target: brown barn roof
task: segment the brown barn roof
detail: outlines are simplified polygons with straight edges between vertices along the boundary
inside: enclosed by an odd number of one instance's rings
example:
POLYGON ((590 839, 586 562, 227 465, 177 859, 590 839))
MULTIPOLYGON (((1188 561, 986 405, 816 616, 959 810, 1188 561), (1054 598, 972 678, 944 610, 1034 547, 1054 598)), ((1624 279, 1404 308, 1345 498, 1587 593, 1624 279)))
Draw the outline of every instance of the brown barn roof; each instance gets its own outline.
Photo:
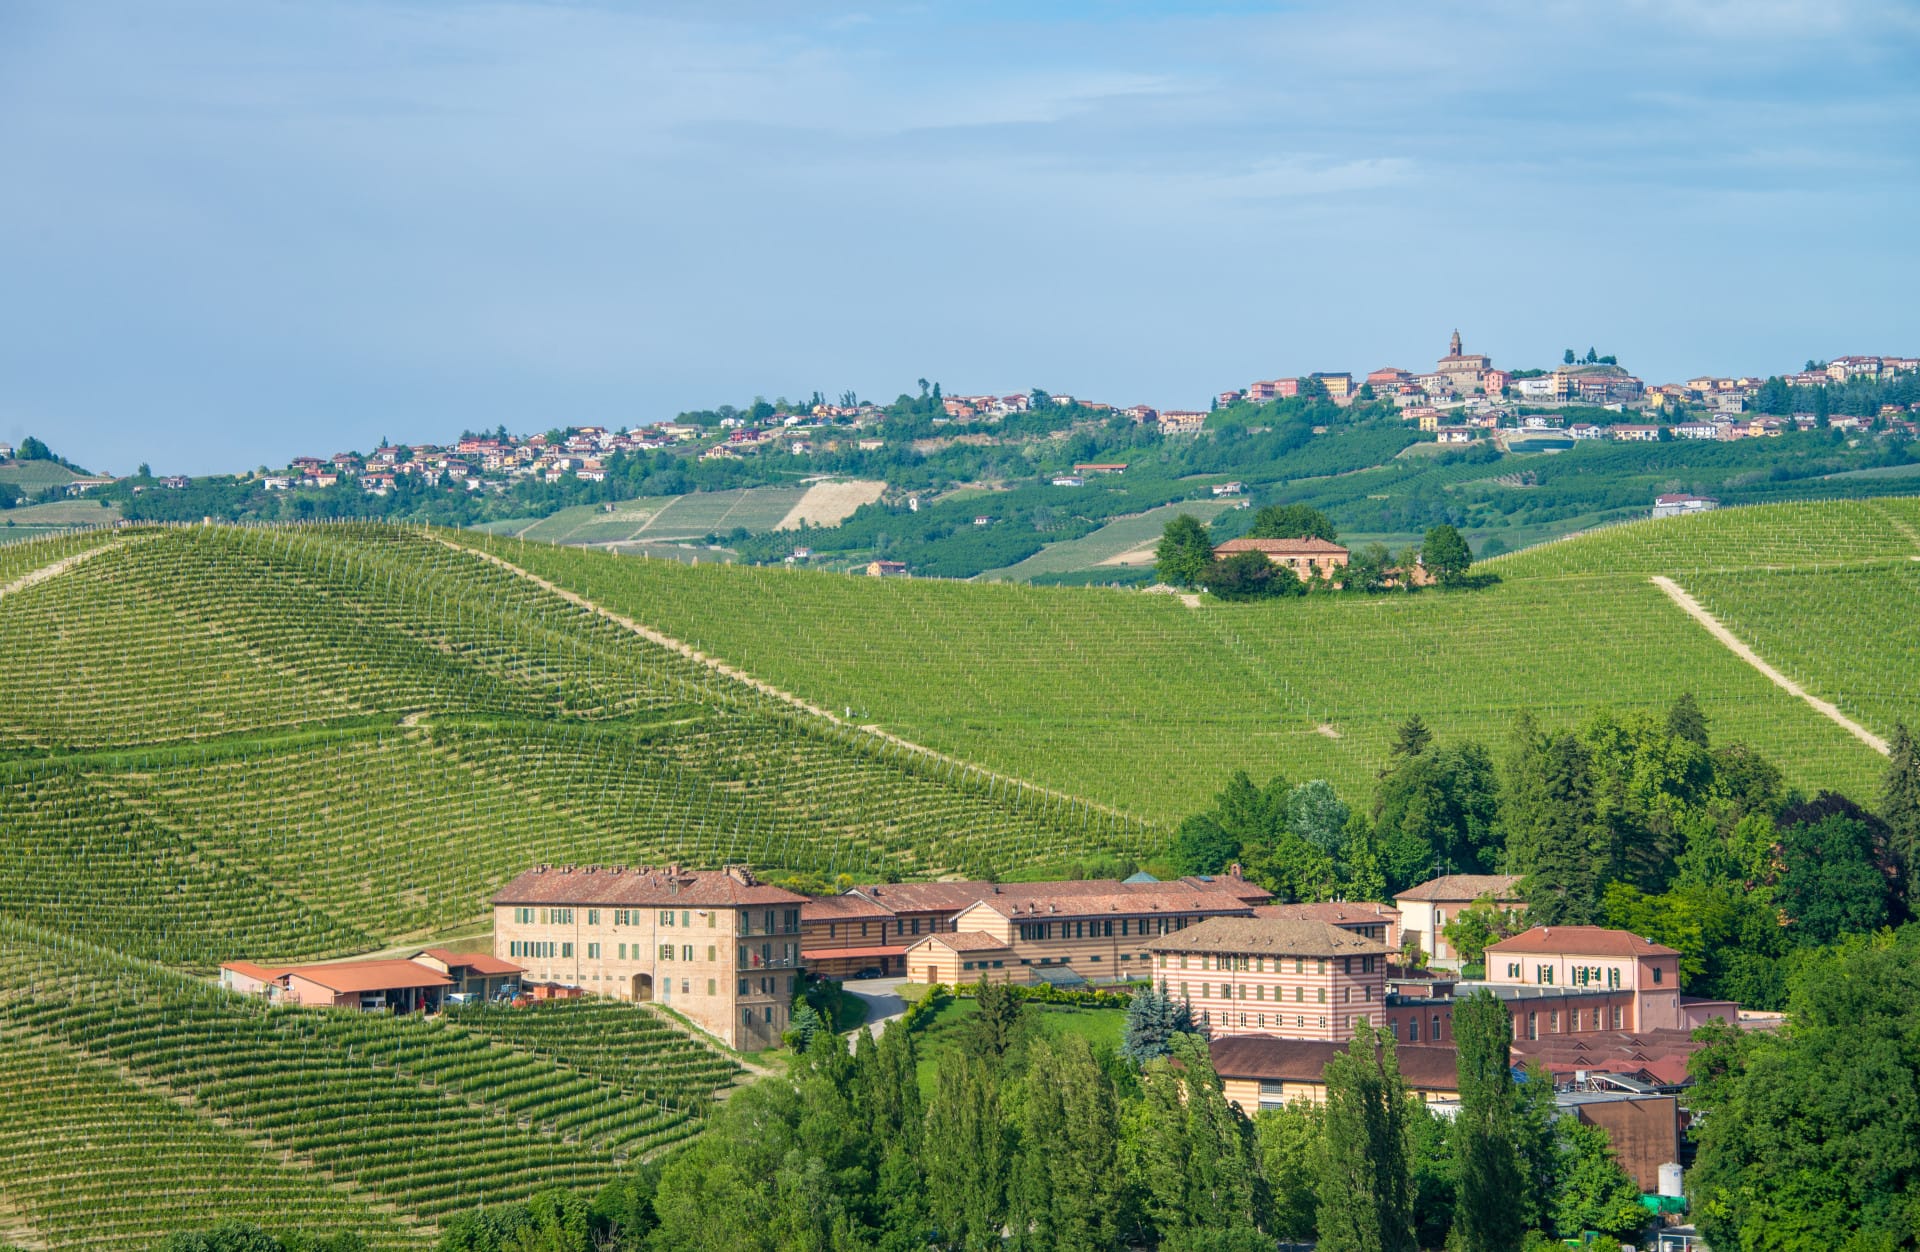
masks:
POLYGON ((1249 914, 1251 906, 1226 892, 1196 890, 1182 886, 1164 885, 1154 890, 1111 891, 1097 894, 1077 893, 990 897, 976 903, 1015 921, 1031 921, 1108 916, 1133 916, 1157 914, 1249 914))
POLYGON ((1515 892, 1521 875, 1477 875, 1454 874, 1440 876, 1396 894, 1395 900, 1433 901, 1452 902, 1457 901, 1470 902, 1485 896, 1492 896, 1496 901, 1517 899, 1515 892))
POLYGON ((889 920, 894 917, 893 911, 875 902, 858 895, 844 894, 835 896, 811 898, 802 906, 802 921, 889 920))
POLYGON ((1153 939, 1144 946, 1154 952, 1216 952, 1273 955, 1323 956, 1383 955, 1393 951, 1386 944, 1319 920, 1279 920, 1255 917, 1213 917, 1179 931, 1153 939))
POLYGON ((1316 538, 1271 539, 1263 538, 1236 538, 1224 542, 1214 548, 1216 555, 1230 555, 1242 552, 1259 552, 1270 555, 1347 555, 1348 549, 1341 545, 1316 538))
MULTIPOLYGON (((1213 1039, 1209 1045, 1215 1070, 1223 1078, 1321 1083, 1326 1063, 1345 1050, 1347 1045, 1330 1041, 1286 1039, 1262 1035, 1237 1035, 1213 1039)), ((1395 1049, 1400 1071, 1409 1088, 1452 1093, 1458 1090, 1456 1052, 1452 1046, 1400 1046, 1395 1049)))
POLYGON ((1625 958, 1679 955, 1678 950, 1656 943, 1627 931, 1594 926, 1538 926, 1488 946, 1488 953, 1565 954, 1625 958))
POLYGON ((556 867, 540 866, 518 875, 493 896, 495 905, 635 905, 657 907, 733 907, 759 905, 805 905, 805 896, 755 881, 750 871, 738 866, 725 871, 683 871, 674 866, 663 869, 612 867, 556 867))
POLYGON ((1161 882, 1122 883, 1111 879, 997 883, 982 881, 912 882, 863 885, 854 889, 859 895, 897 914, 924 912, 956 912, 978 902, 1042 899, 1057 900, 1072 896, 1116 896, 1126 894, 1154 894, 1181 890, 1242 900, 1246 898, 1265 899, 1271 894, 1244 880, 1225 875, 1206 879, 1186 878, 1173 883, 1161 882))

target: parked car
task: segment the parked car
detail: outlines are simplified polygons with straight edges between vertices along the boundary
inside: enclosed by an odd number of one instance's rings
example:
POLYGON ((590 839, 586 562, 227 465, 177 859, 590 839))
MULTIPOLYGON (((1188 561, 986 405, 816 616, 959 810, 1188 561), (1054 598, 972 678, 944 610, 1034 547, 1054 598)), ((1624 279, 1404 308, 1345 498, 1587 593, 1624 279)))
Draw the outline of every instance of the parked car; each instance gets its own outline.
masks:
POLYGON ((859 980, 879 978, 884 976, 884 971, 877 967, 866 967, 856 972, 854 978, 859 980))

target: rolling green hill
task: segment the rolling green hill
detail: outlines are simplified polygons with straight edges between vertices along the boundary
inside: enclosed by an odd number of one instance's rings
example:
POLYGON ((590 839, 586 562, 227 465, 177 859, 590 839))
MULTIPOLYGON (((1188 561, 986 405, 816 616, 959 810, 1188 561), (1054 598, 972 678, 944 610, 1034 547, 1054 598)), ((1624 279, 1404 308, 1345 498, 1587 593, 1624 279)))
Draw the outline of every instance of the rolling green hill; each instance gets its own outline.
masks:
MULTIPOLYGON (((1662 572, 1686 582, 1704 571, 1803 571, 1808 577, 1846 565, 1874 568, 1920 555, 1920 514, 1909 499, 1768 506, 1613 527, 1487 563, 1504 581, 1484 591, 1188 607, 1175 597, 1138 593, 885 580, 743 567, 684 567, 529 546, 515 560, 790 690, 915 740, 1167 824, 1201 808, 1231 770, 1329 780, 1356 800, 1366 796, 1398 722, 1417 711, 1442 735, 1497 740, 1522 708, 1548 721, 1570 721, 1599 705, 1660 710, 1689 689, 1705 704, 1719 737, 1745 740, 1784 765, 1799 786, 1848 788, 1865 795, 1881 767, 1873 751, 1759 674, 1678 609, 1648 577, 1662 572)), ((1885 692, 1859 716, 1882 734, 1919 692, 1888 644, 1825 652, 1824 668, 1802 667, 1816 695, 1885 692)))
POLYGON ((658 1013, 625 1004, 558 1005, 530 1016, 456 1012, 431 1022, 274 1010, 217 992, 206 976, 223 959, 318 960, 484 929, 488 894, 530 862, 744 862, 828 873, 1038 875, 1094 853, 1151 859, 1234 770, 1328 780, 1363 804, 1397 723, 1418 712, 1441 736, 1497 740, 1519 710, 1567 723, 1600 706, 1662 710, 1683 690, 1697 694, 1719 740, 1747 740, 1803 786, 1869 794, 1881 768, 1874 750, 1734 655, 1651 579, 1672 578, 1775 667, 1879 734, 1920 705, 1911 656, 1920 639, 1920 505, 1907 500, 1769 506, 1612 527, 1487 563, 1502 581, 1483 590, 1231 605, 1135 591, 1073 590, 676 563, 479 534, 369 525, 138 528, 62 536, 0 550, 0 976, 0 1145, 0 1241, 60 1247, 76 1212, 97 1215, 98 1247, 135 1249, 214 1214, 361 1231, 374 1248, 422 1246, 448 1213, 559 1183, 588 1189, 633 1157, 686 1137, 738 1066, 658 1013))

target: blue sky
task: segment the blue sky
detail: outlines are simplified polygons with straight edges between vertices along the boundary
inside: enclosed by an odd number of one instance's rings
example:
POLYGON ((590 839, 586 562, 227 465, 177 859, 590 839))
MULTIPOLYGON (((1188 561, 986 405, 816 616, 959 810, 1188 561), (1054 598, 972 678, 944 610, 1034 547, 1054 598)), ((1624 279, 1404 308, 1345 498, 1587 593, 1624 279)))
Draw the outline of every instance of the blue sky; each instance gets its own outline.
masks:
POLYGON ((1454 326, 1502 365, 1550 364, 1565 346, 1597 347, 1653 381, 1700 371, 1769 372, 1840 352, 1920 352, 1920 5, 1846 0, 1331 4, 967 3, 876 6, 210 0, 0 3, 0 439, 36 433, 91 467, 201 473, 480 427, 645 422, 688 408, 821 391, 890 398, 924 375, 956 391, 1046 388, 1123 403, 1190 406, 1257 377, 1431 362, 1454 326))

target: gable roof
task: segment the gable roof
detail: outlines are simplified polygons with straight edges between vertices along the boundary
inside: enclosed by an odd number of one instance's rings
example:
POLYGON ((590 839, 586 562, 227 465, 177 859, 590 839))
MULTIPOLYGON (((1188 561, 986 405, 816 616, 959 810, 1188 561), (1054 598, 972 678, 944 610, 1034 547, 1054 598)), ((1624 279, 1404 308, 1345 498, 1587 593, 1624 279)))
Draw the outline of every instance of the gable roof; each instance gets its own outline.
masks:
POLYGON ((1249 896, 1263 900, 1271 895, 1264 889, 1230 874, 1206 878, 1190 877, 1171 883, 1154 880, 1121 882, 1109 879, 1026 882, 952 881, 887 883, 857 886, 850 892, 897 914, 924 912, 957 912, 977 902, 1044 899, 1056 902, 1072 896, 1111 896, 1184 891, 1225 897, 1237 901, 1249 896))
POLYGON ((722 871, 684 871, 673 865, 663 869, 589 866, 542 866, 520 873, 492 897, 493 905, 636 905, 654 907, 734 907, 756 905, 805 905, 806 896, 754 881, 751 871, 741 866, 722 871))
POLYGON ((1386 944, 1319 920, 1283 920, 1255 917, 1213 917, 1179 931, 1153 939, 1144 946, 1152 952, 1209 952, 1238 954, 1330 957, 1360 955, 1383 955, 1393 951, 1386 944))
POLYGON ((1252 907, 1227 892, 1194 889, 1179 884, 1163 884, 1153 890, 1111 890, 1102 893, 989 897, 968 906, 962 913, 978 908, 987 910, 1013 921, 1048 921, 1074 918, 1180 914, 1248 915, 1252 907))
MULTIPOLYGON (((1263 1035, 1235 1035, 1210 1040, 1209 1048, 1216 1073, 1223 1078, 1322 1083, 1324 1067, 1333 1057, 1346 1051, 1347 1045, 1331 1041, 1287 1039, 1263 1035)), ((1456 1050, 1450 1046, 1399 1045, 1395 1051, 1402 1077, 1410 1088, 1433 1091, 1456 1092, 1458 1088, 1456 1050)))
POLYGON ((915 943, 908 945, 908 952, 933 943, 938 943, 956 952, 987 951, 1011 951, 1006 943, 991 935, 981 932, 961 931, 936 933, 925 937, 915 943))
POLYGON ((300 978, 337 993, 450 986, 453 982, 447 975, 410 960, 395 959, 344 962, 291 968, 279 972, 284 976, 300 978))
POLYGON ((1678 950, 1649 940, 1627 931, 1594 926, 1537 926, 1531 929, 1487 946, 1488 953, 1595 956, 1631 959, 1652 956, 1679 956, 1678 950))
POLYGON ((426 956, 440 961, 453 969, 468 969, 483 975, 504 975, 525 973, 524 968, 504 959, 486 953, 462 953, 443 948, 428 948, 414 954, 414 958, 426 956))
POLYGON ((1216 554, 1233 554, 1243 552, 1258 552, 1270 555, 1347 555, 1348 549, 1344 546, 1316 538, 1271 539, 1261 538, 1235 538, 1217 545, 1214 550, 1216 554))
POLYGON ((1395 900, 1469 902, 1490 895, 1497 901, 1519 900, 1515 893, 1522 876, 1501 874, 1483 875, 1450 874, 1440 876, 1396 894, 1395 900))

